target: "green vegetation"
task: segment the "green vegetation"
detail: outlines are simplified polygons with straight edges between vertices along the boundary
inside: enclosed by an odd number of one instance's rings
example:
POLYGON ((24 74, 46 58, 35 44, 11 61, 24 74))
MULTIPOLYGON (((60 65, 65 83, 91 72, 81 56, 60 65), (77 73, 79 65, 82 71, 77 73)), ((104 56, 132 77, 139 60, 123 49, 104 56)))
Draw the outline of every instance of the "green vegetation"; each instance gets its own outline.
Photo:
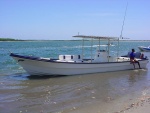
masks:
POLYGON ((9 38, 0 38, 0 41, 24 41, 22 40, 15 39, 9 38))

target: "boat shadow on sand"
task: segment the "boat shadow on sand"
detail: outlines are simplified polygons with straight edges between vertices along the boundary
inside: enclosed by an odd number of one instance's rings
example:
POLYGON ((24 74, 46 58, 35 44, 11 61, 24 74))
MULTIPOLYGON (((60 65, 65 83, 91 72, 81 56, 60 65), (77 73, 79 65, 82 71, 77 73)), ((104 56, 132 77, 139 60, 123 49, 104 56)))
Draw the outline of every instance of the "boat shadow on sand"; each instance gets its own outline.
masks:
POLYGON ((44 79, 55 78, 66 77, 69 75, 49 75, 51 76, 45 75, 30 75, 26 73, 17 73, 9 76, 11 77, 11 78, 19 80, 31 80, 44 79))
POLYGON ((29 79, 36 79, 34 80, 39 79, 43 79, 56 78, 65 77, 69 75, 49 75, 51 76, 45 75, 30 75, 26 77, 29 79))

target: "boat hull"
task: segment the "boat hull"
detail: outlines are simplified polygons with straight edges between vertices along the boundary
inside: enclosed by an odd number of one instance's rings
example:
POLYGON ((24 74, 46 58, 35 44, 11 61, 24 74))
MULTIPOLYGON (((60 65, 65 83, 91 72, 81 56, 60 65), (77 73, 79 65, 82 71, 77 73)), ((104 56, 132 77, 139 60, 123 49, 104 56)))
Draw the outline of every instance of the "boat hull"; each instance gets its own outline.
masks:
MULTIPOLYGON (((17 55, 13 54, 9 55, 12 56, 24 69, 25 70, 31 75, 42 75, 40 76, 45 75, 72 75, 83 74, 96 73, 105 72, 116 71, 125 70, 134 69, 133 63, 132 65, 130 62, 131 61, 117 62, 111 62, 93 63, 87 63, 79 62, 81 63, 73 62, 56 62, 53 60, 44 60, 37 58, 24 57, 17 55)), ((148 60, 140 60, 139 63, 140 61, 141 68, 146 68, 146 66, 148 62, 148 60)), ((136 68, 139 68, 137 62, 135 65, 136 68)))
POLYGON ((138 48, 142 51, 150 52, 150 48, 148 47, 139 46, 138 48))

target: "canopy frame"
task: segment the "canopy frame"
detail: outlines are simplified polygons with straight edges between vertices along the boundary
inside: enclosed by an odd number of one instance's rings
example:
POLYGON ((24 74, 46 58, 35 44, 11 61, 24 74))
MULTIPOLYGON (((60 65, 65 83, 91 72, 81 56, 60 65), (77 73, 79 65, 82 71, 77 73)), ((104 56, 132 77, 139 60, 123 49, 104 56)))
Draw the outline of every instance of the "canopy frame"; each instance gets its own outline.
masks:
MULTIPOLYGON (((93 48, 92 50, 93 44, 93 39, 98 39, 99 41, 99 52, 100 50, 100 40, 107 40, 108 42, 108 52, 107 50, 108 54, 108 57, 107 55, 108 59, 108 63, 109 61, 110 49, 111 43, 110 45, 110 41, 114 40, 112 41, 119 41, 119 38, 117 37, 101 36, 94 36, 80 35, 76 35, 72 37, 81 38, 82 38, 82 60, 84 56, 84 39, 87 38, 87 39, 90 38, 91 40, 91 63, 93 59, 93 48)), ((117 58, 118 56, 118 51, 117 53, 117 58)), ((119 44, 118 45, 119 47, 119 44)))

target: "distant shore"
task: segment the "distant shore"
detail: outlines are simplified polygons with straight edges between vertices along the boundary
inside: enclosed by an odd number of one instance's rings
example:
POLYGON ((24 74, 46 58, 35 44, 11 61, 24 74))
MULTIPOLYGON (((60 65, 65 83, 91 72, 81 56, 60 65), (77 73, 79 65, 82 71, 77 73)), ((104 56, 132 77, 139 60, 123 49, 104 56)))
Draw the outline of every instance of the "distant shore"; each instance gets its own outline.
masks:
POLYGON ((15 39, 9 38, 0 38, 0 41, 26 41, 24 40, 15 39))
MULTIPOLYGON (((29 40, 24 40, 20 39, 6 38, 0 38, 0 42, 3 41, 82 41, 80 40, 31 40, 33 39, 29 40)), ((145 41, 150 41, 150 40, 119 40, 122 41, 142 41, 147 42, 145 41)), ((85 41, 89 41, 91 40, 86 40, 85 38, 85 41)))

